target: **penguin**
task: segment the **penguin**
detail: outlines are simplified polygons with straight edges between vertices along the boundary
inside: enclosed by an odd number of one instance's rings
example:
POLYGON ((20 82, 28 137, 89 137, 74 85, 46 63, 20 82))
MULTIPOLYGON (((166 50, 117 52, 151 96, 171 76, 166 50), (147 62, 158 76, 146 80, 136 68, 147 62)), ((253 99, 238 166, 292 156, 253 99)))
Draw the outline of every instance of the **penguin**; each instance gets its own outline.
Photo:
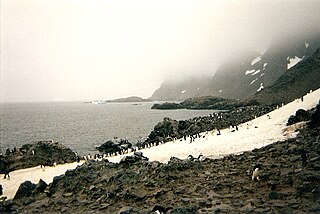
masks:
POLYGON ((259 173, 259 168, 257 168, 259 167, 255 168, 252 174, 252 181, 256 180, 255 179, 259 181, 260 181, 260 176, 259 178, 260 171, 259 173))

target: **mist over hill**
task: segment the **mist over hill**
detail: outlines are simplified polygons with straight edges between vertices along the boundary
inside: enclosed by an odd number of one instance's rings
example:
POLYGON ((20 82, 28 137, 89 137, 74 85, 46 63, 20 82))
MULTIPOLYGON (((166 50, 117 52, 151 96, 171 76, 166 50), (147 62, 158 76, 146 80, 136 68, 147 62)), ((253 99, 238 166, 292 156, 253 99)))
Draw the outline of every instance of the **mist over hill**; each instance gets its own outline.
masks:
MULTIPOLYGON (((304 62, 311 63, 308 60, 316 51, 320 46, 320 33, 314 32, 306 35, 301 35, 282 38, 281 36, 270 45, 266 52, 261 54, 252 49, 243 50, 243 52, 238 54, 229 55, 216 71, 213 70, 211 76, 198 76, 190 77, 184 80, 166 80, 153 94, 150 98, 152 100, 184 100, 188 98, 207 96, 213 96, 231 99, 246 99, 254 95, 264 89, 271 86, 282 76, 299 64, 304 62)), ((313 81, 312 86, 320 83, 315 79, 311 78, 309 82, 313 81)), ((300 71, 296 70, 294 75, 298 75, 300 71)), ((309 90, 307 87, 304 91, 309 90)))

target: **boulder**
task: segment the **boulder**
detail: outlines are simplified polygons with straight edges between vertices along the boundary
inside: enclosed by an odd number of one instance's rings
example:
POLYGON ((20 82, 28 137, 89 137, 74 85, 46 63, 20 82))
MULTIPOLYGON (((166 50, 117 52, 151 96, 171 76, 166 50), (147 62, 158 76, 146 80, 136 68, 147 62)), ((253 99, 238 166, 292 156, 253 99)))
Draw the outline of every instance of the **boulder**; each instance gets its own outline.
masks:
POLYGON ((310 113, 302 109, 299 109, 293 117, 293 115, 291 116, 290 117, 287 123, 287 125, 292 125, 299 122, 306 121, 310 120, 311 118, 310 113))
POLYGON ((40 179, 38 184, 36 186, 35 191, 38 192, 44 192, 44 191, 47 187, 48 186, 46 182, 41 179, 40 179))
POLYGON ((311 117, 310 126, 314 128, 316 127, 320 127, 320 101, 316 108, 316 111, 313 113, 311 117))
POLYGON ((109 140, 101 145, 95 148, 98 150, 98 151, 106 153, 114 153, 119 152, 123 150, 126 150, 132 147, 132 145, 128 140, 124 139, 120 139, 120 141, 119 142, 115 142, 111 140, 109 140))
POLYGON ((13 200, 16 200, 24 197, 28 197, 31 196, 33 191, 34 191, 36 187, 35 183, 34 185, 31 181, 26 181, 21 184, 20 185, 17 192, 16 193, 13 200))

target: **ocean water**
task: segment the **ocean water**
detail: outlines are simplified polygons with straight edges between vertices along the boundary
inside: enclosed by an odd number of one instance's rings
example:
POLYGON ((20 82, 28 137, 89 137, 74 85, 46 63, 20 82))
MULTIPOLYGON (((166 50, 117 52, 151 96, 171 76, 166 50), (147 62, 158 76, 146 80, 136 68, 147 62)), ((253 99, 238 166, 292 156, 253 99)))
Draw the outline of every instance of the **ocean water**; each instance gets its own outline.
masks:
POLYGON ((30 103, 0 104, 0 150, 4 153, 6 148, 20 147, 24 144, 37 142, 38 141, 52 139, 63 144, 82 155, 96 152, 95 147, 115 137, 124 138, 128 139, 132 143, 136 143, 139 137, 147 137, 157 123, 166 117, 178 120, 207 115, 215 111, 209 110, 151 110, 152 103, 110 103, 102 105, 96 105, 78 102, 62 102, 60 103, 30 103))

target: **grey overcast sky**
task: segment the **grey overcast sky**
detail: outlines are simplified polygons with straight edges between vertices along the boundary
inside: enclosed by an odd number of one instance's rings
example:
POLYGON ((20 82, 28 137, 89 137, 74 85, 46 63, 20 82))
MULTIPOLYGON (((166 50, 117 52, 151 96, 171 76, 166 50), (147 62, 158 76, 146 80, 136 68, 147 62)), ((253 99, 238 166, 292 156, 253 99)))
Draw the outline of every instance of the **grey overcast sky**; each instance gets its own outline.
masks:
POLYGON ((110 99, 135 95, 147 98, 168 78, 184 77, 193 74, 213 74, 227 53, 240 51, 242 48, 251 47, 261 52, 265 51, 272 39, 280 35, 294 34, 300 31, 310 31, 320 26, 320 0, 294 0, 182 0, 77 0, 1 0, 1 51, 0 102, 67 101, 103 99, 110 99))

